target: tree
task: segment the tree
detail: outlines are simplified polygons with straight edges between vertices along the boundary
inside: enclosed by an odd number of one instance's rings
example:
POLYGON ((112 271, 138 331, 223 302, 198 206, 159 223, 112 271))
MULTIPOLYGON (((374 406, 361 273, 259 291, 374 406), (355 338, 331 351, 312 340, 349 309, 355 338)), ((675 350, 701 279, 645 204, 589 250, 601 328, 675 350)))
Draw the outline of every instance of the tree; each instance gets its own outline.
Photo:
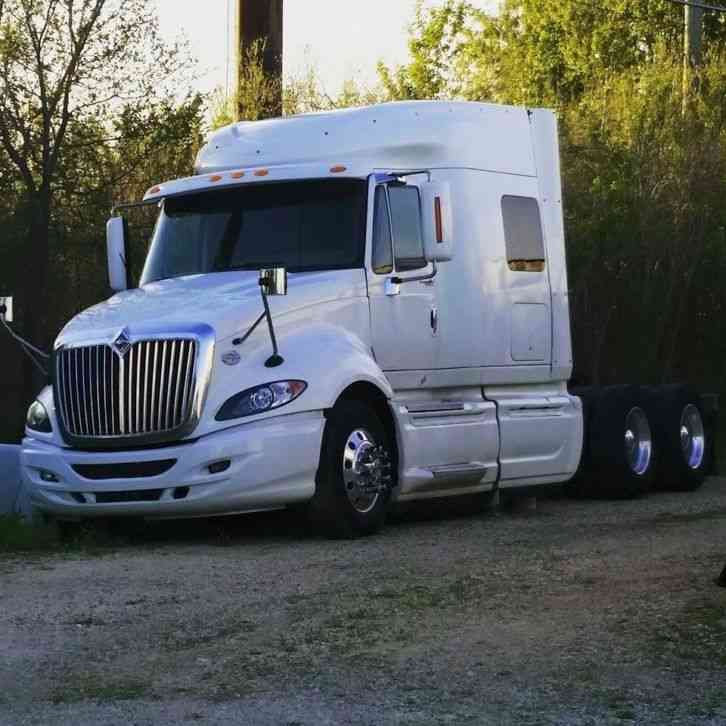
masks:
POLYGON ((707 13, 704 34, 707 52, 696 94, 685 116, 682 111, 682 9, 665 0, 503 0, 497 14, 487 14, 460 0, 448 0, 429 10, 419 4, 411 29, 410 62, 398 69, 381 68, 381 79, 391 99, 450 98, 555 107, 560 120, 576 375, 583 381, 604 383, 621 380, 654 381, 687 378, 718 390, 726 389, 726 375, 721 364, 726 345, 718 321, 726 308, 726 214, 723 203, 726 187, 726 14, 707 13))
MULTIPOLYGON (((19 205, 26 222, 24 256, 32 262, 32 274, 24 274, 18 297, 26 334, 41 344, 47 343, 51 332, 48 323, 48 294, 51 230, 55 204, 59 191, 59 173, 69 148, 69 139, 90 149, 109 140, 108 116, 124 104, 137 104, 149 109, 174 97, 174 81, 190 66, 178 46, 166 46, 159 37, 156 17, 145 0, 0 0, 0 148, 14 168, 21 200, 19 205)), ((63 183, 72 187, 76 171, 64 166, 70 176, 63 183)), ((76 186, 83 186, 82 179, 75 177, 76 186)), ((29 393, 33 383, 27 383, 29 393)))
MULTIPOLYGON (((521 104, 560 105, 576 99, 606 78, 660 59, 680 57, 682 50, 682 8, 666 0, 503 0, 497 14, 486 13, 461 0, 446 0, 441 6, 426 9, 419 0, 409 43, 411 62, 397 69, 380 68, 382 80, 392 98, 462 98, 521 104)), ((726 39, 726 21, 721 13, 706 17, 704 40, 707 45, 722 47, 726 39)))

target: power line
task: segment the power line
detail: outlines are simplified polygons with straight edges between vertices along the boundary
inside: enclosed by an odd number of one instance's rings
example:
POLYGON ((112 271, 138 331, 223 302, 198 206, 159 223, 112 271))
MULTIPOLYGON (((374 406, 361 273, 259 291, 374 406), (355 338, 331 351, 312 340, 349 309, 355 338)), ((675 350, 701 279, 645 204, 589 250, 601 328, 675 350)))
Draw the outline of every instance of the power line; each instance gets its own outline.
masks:
POLYGON ((702 3, 694 0, 668 0, 668 2, 684 6, 687 6, 720 12, 726 12, 726 6, 719 6, 702 3))
POLYGON ((226 68, 225 91, 225 97, 229 97, 230 87, 230 36, 231 32, 230 9, 230 0, 227 0, 227 4, 226 11, 227 9, 226 36, 226 68))

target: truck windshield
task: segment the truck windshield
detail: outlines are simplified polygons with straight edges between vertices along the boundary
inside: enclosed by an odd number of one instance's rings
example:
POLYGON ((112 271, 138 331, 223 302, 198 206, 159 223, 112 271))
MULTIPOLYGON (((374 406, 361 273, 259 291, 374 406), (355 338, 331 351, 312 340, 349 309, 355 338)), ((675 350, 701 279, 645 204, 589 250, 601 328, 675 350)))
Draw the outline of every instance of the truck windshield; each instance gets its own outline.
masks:
POLYGON ((275 183, 208 192, 165 200, 155 228, 140 285, 175 277, 233 270, 255 270, 271 266, 284 266, 291 272, 358 268, 363 267, 365 240, 367 184, 361 180, 325 180, 315 181, 275 183))

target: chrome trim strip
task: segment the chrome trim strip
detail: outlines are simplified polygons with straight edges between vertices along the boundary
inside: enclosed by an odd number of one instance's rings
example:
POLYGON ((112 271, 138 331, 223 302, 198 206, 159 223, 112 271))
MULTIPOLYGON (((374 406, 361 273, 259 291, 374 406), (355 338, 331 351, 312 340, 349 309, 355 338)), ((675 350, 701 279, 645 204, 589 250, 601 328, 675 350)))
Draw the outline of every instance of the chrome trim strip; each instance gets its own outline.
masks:
POLYGON ((143 433, 148 433, 154 429, 149 425, 148 416, 149 379, 149 363, 151 343, 148 340, 143 343, 145 349, 144 380, 143 411, 143 433))
POLYGON ((167 400, 165 410, 165 430, 168 430, 174 426, 174 413, 172 409, 172 397, 173 391, 172 389, 174 373, 176 362, 177 346, 177 341, 172 341, 169 343, 170 351, 170 363, 168 369, 167 380, 167 384, 165 388, 167 400))
POLYGON ((156 380, 158 357, 159 345, 159 341, 153 341, 154 355, 152 374, 151 404, 150 407, 150 429, 155 431, 158 427, 155 421, 154 414, 156 403, 156 393, 157 389, 156 384, 156 380))
POLYGON ((125 400, 126 373, 125 370, 125 359, 119 359, 119 387, 118 398, 120 436, 125 436, 127 433, 126 429, 125 400))

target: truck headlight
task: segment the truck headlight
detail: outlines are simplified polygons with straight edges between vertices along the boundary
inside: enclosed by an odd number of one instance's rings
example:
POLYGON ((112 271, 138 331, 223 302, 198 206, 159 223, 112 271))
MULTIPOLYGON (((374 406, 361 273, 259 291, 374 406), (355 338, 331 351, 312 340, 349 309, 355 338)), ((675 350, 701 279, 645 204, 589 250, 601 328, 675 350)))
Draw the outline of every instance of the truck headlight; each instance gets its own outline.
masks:
POLYGON ((40 401, 36 400, 31 405, 28 410, 26 418, 26 426, 32 430, 43 433, 52 433, 52 428, 50 418, 45 407, 40 401))
POLYGON ((222 407, 216 416, 216 421, 226 421, 264 413, 281 407, 290 403, 300 396, 307 388, 307 383, 303 381, 282 381, 262 385, 242 392, 229 399, 222 407))

